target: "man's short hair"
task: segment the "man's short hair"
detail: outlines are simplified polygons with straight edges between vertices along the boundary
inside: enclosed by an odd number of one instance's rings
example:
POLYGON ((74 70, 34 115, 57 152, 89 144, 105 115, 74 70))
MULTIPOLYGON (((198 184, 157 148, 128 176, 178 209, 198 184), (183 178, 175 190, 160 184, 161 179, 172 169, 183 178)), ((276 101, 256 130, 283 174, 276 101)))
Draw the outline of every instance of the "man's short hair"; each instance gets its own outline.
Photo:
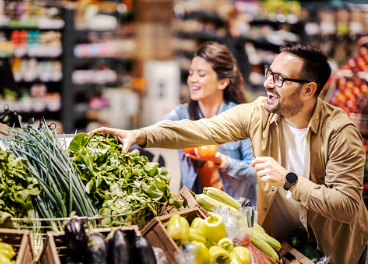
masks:
POLYGON ((285 52, 293 54, 302 59, 304 63, 301 74, 299 78, 315 82, 317 84, 317 88, 315 93, 315 97, 319 97, 318 96, 331 75, 331 68, 328 62, 327 56, 319 49, 311 45, 303 43, 288 43, 280 47, 280 52, 285 52))

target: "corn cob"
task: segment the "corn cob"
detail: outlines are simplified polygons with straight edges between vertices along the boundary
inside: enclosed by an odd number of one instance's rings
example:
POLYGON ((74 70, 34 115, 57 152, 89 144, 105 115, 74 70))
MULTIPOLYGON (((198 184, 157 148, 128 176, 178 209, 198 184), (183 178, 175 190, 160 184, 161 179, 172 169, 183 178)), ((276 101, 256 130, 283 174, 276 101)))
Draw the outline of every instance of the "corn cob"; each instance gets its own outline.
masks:
POLYGON ((258 234, 269 244, 270 244, 273 249, 277 252, 278 252, 281 250, 281 246, 280 242, 271 236, 266 233, 265 231, 259 224, 255 223, 253 230, 253 232, 258 234))
POLYGON ((208 196, 204 194, 200 194, 195 196, 197 203, 201 206, 206 210, 210 212, 214 211, 212 209, 212 208, 216 208, 221 206, 225 206, 229 208, 230 208, 230 212, 237 212, 237 210, 232 207, 225 204, 208 196))
POLYGON ((277 253, 257 232, 254 232, 252 236, 251 243, 255 246, 266 255, 271 259, 279 263, 279 257, 277 253))
POLYGON ((229 195, 222 191, 216 188, 210 187, 206 187, 203 189, 203 193, 210 197, 234 208, 237 209, 237 210, 241 208, 241 206, 239 202, 238 202, 233 198, 229 195))

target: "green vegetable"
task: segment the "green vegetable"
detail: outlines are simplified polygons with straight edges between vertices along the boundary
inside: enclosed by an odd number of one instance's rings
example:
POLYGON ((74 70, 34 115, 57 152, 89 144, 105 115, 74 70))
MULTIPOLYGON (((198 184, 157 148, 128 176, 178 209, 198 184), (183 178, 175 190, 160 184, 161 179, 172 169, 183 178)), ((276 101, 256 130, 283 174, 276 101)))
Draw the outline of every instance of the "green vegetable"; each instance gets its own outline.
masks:
POLYGON ((157 207, 165 205, 168 201, 171 206, 178 208, 183 204, 175 199, 170 191, 169 185, 171 178, 164 167, 158 167, 158 163, 148 161, 147 157, 140 155, 138 149, 128 153, 122 153, 122 146, 118 144, 118 139, 114 136, 103 136, 98 133, 93 133, 89 135, 82 133, 75 136, 69 147, 69 154, 81 178, 86 186, 85 191, 92 196, 101 216, 107 216, 134 212, 138 211, 137 215, 131 214, 125 217, 105 218, 102 221, 102 225, 110 225, 112 221, 119 222, 125 222, 132 218, 131 223, 140 224, 136 222, 140 215, 152 213, 157 216, 157 207))
POLYGON ((295 248, 299 250, 306 244, 308 243, 308 239, 307 232, 297 229, 290 233, 289 238, 291 245, 295 248))
POLYGON ((0 224, 3 224, 9 217, 24 218, 30 218, 33 210, 32 197, 37 195, 42 191, 36 179, 27 175, 27 169, 29 165, 27 160, 23 158, 15 158, 11 152, 5 152, 0 149, 0 191, 1 195, 0 204, 0 224))
POLYGON ((316 247, 312 246, 311 244, 307 243, 302 248, 300 252, 313 262, 316 263, 318 262, 320 258, 321 258, 319 253, 316 247))
MULTIPOLYGON (((27 159, 29 164, 28 174, 36 179, 42 188, 42 192, 33 198, 35 208, 40 217, 47 218, 64 217, 68 217, 72 211, 76 211, 77 215, 84 216, 93 216, 97 214, 97 210, 92 201, 85 192, 85 187, 70 159, 67 152, 59 142, 55 130, 51 129, 44 123, 38 129, 35 125, 30 125, 25 129, 12 129, 9 135, 11 139, 1 139, 6 147, 13 153, 15 157, 21 157, 27 159)), ((48 221, 48 225, 52 227, 55 232, 58 224, 63 229, 63 224, 52 221, 48 221)))

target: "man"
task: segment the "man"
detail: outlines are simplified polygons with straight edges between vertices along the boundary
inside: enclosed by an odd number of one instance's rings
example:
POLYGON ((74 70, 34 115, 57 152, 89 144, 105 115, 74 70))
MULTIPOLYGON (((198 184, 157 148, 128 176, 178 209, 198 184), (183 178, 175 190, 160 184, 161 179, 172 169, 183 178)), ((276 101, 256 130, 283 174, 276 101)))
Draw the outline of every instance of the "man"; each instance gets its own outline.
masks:
POLYGON ((330 75, 331 70, 326 57, 321 51, 307 44, 296 43, 284 45, 273 63, 265 68, 266 80, 264 84, 268 97, 261 97, 249 104, 242 104, 216 117, 196 121, 184 120, 177 122, 163 121, 153 126, 133 131, 128 131, 105 128, 98 129, 94 132, 109 133, 117 136, 124 145, 123 150, 127 152, 132 144, 137 143, 146 147, 185 148, 199 145, 216 144, 241 140, 250 137, 253 143, 255 158, 252 163, 257 172, 258 182, 257 210, 259 223, 273 236, 279 239, 285 239, 291 230, 297 228, 307 231, 310 244, 315 242, 323 255, 330 256, 332 264, 349 263, 364 263, 368 238, 368 216, 362 197, 365 154, 360 133, 345 113, 340 109, 332 106, 317 97, 330 75))

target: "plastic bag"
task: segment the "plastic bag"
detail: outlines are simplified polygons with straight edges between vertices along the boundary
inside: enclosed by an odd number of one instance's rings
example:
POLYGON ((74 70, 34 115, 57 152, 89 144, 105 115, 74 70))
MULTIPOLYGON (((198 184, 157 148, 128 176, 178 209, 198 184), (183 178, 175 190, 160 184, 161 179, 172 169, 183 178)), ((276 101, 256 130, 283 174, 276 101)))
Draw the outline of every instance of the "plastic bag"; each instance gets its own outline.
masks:
POLYGON ((198 244, 186 243, 184 243, 180 248, 179 246, 179 250, 175 251, 175 257, 176 261, 180 264, 193 264, 195 259, 197 255, 198 249, 199 248, 198 244))
POLYGON ((222 216, 223 220, 225 224, 226 228, 227 237, 233 241, 235 245, 244 246, 250 244, 253 233, 253 226, 255 222, 256 224, 258 214, 253 207, 249 207, 249 206, 241 208, 236 212, 230 212, 230 208, 226 206, 222 206, 213 209, 213 213, 215 213, 222 216))
POLYGON ((329 264, 330 262, 330 256, 326 257, 328 256, 325 256, 321 258, 317 263, 318 264, 329 264))
POLYGON ((161 248, 157 247, 152 247, 154 251, 155 256, 157 263, 158 264, 171 264, 168 261, 164 252, 161 248))

